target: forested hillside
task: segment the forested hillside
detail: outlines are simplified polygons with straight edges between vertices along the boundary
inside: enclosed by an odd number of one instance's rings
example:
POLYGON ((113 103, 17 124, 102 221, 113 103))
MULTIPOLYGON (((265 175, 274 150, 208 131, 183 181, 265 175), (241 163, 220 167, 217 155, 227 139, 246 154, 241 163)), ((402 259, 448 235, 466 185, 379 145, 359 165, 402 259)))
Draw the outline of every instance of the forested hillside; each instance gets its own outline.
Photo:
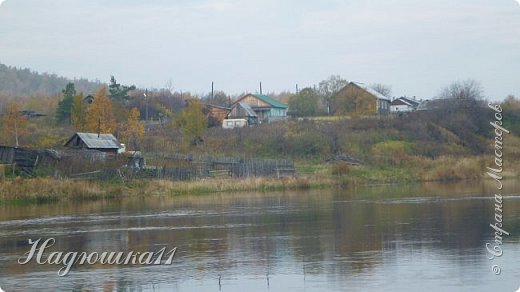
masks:
POLYGON ((0 64, 0 96, 16 96, 21 97, 38 95, 45 96, 49 96, 57 94, 70 82, 74 82, 77 92, 91 93, 95 92, 100 86, 100 82, 92 82, 86 79, 78 79, 72 80, 52 74, 34 72, 27 68, 18 68, 0 64))

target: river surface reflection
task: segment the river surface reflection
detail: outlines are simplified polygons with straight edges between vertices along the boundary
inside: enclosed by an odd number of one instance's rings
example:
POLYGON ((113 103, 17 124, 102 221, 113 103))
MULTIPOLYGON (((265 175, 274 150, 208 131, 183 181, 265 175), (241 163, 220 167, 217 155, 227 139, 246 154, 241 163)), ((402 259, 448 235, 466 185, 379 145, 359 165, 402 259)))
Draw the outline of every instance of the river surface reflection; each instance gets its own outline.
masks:
POLYGON ((513 181, 505 181, 504 200, 505 229, 512 234, 505 238, 504 255, 491 261, 484 244, 493 240, 494 234, 489 226, 494 220, 494 200, 495 186, 489 181, 481 183, 386 185, 343 190, 325 190, 302 192, 258 194, 223 194, 171 197, 135 198, 102 201, 37 205, 0 205, 0 287, 8 291, 311 291, 515 291, 520 285, 520 243, 520 185, 513 181), (178 247, 172 265, 148 266, 76 265, 66 277, 59 277, 57 272, 62 266, 29 264, 20 266, 17 262, 29 249, 28 239, 48 238, 56 238, 56 244, 50 251, 77 252, 129 251, 142 252, 178 247), (497 276, 490 270, 493 264, 501 265, 502 273, 497 276))

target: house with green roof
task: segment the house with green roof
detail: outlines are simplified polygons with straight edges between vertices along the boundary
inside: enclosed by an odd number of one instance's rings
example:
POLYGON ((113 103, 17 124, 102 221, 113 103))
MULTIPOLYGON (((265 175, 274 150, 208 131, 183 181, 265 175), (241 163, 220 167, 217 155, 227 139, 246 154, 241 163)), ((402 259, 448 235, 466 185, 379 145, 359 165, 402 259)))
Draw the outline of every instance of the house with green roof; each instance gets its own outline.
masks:
POLYGON ((246 94, 233 103, 231 112, 233 113, 233 109, 240 106, 246 105, 250 107, 254 112, 258 118, 258 122, 267 122, 267 123, 280 120, 283 120, 287 118, 287 112, 288 106, 277 101, 265 95, 257 94, 246 94))

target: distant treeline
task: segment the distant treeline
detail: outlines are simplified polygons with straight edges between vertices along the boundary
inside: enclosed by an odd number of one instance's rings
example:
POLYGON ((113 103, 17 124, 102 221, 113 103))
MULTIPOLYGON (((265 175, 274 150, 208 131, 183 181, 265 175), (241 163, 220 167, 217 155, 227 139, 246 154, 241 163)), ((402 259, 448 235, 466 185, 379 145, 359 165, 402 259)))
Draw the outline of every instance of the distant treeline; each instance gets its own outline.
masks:
POLYGON ((39 95, 40 96, 49 96, 59 94, 66 85, 70 82, 74 83, 77 91, 87 94, 95 92, 99 88, 101 84, 99 81, 93 82, 83 78, 71 80, 63 77, 57 76, 56 74, 40 73, 34 72, 27 68, 19 68, 0 64, 0 96, 13 96, 22 97, 39 95))

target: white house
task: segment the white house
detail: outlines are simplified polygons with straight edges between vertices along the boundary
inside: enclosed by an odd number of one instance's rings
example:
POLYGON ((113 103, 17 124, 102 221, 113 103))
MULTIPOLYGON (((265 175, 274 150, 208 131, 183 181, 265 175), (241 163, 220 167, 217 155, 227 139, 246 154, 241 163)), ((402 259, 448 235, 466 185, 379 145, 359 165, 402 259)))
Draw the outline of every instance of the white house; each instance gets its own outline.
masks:
POLYGON ((419 102, 414 99, 412 99, 405 97, 401 97, 397 99, 396 99, 391 102, 391 109, 390 109, 392 113, 407 112, 413 111, 417 109, 419 102))

